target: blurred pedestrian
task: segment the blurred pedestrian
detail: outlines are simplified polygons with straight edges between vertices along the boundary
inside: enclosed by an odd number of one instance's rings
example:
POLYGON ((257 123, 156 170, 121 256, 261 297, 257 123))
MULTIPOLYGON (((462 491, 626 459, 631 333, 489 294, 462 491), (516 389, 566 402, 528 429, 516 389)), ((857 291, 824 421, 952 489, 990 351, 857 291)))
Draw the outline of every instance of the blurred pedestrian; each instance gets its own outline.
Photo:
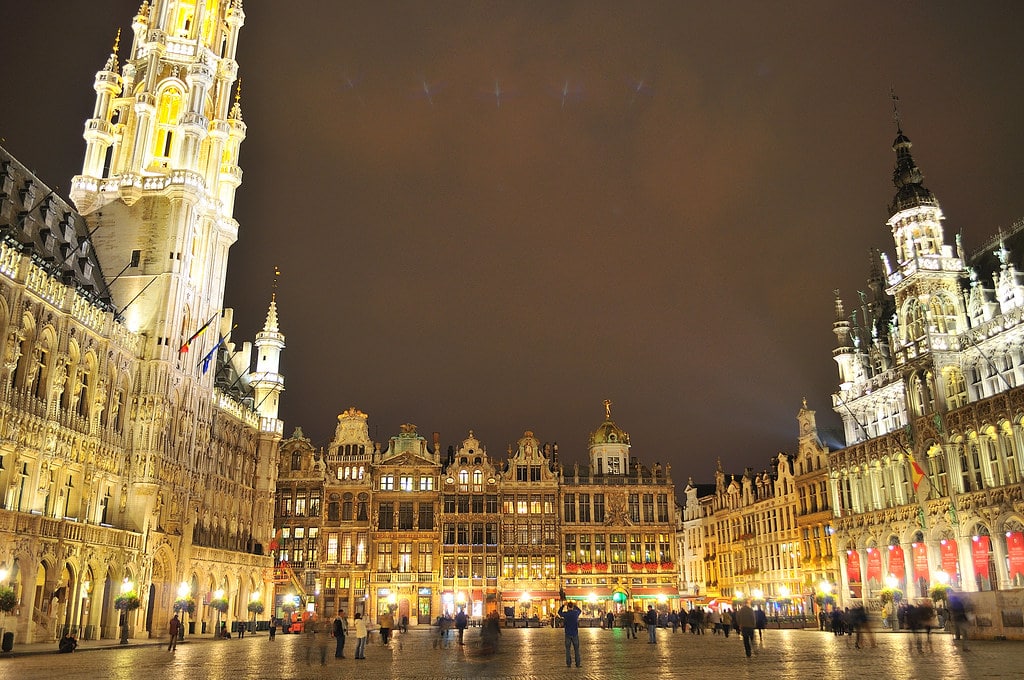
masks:
POLYGON ((753 610, 747 602, 744 602, 736 612, 735 616, 742 638, 746 656, 751 658, 753 643, 753 639, 756 626, 756 616, 753 610))

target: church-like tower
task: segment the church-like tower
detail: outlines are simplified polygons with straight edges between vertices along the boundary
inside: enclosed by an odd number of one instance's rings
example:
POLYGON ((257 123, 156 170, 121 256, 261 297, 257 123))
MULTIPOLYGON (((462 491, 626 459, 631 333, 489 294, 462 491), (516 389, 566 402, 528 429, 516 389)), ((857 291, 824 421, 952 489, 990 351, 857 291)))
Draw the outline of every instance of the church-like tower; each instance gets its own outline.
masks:
POLYGON ((235 54, 244 16, 240 0, 157 0, 143 3, 132 24, 134 34, 123 65, 119 65, 119 41, 95 80, 96 103, 85 127, 86 152, 81 174, 72 180, 71 197, 89 223, 94 247, 108 269, 122 272, 110 285, 118 311, 130 329, 148 336, 148 355, 174 361, 180 347, 202 324, 222 309, 228 249, 237 240, 238 226, 232 215, 235 192, 240 183, 239 148, 245 136, 238 93, 235 54))

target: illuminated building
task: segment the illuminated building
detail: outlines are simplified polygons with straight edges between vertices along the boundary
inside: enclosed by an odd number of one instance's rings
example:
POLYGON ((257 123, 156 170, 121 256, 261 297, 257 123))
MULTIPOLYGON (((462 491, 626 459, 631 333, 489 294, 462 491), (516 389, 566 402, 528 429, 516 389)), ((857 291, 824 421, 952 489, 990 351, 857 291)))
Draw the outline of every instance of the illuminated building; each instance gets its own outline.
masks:
POLYGON ((1024 425, 1024 285, 1018 270, 1024 250, 1024 223, 1018 221, 968 258, 958 236, 953 246, 946 243, 940 204, 926 187, 912 155, 910 140, 898 129, 893 179, 896 188, 887 223, 894 239, 895 257, 877 256, 865 292, 848 317, 837 290, 834 356, 841 380, 832 405, 843 420, 848 447, 830 454, 830 489, 841 574, 840 600, 847 605, 863 602, 877 611, 883 588, 897 589, 911 599, 927 598, 933 585, 944 583, 971 593, 976 604, 990 609, 993 635, 1006 633, 997 614, 1006 590, 1024 587, 1024 520, 1021 478, 1024 425))
POLYGON ((548 618, 557 611, 560 594, 559 571, 560 544, 559 527, 559 490, 560 482, 557 444, 542 445, 530 430, 518 440, 515 451, 511 451, 499 479, 502 505, 501 542, 501 569, 498 587, 500 594, 501 615, 507 617, 511 614, 518 618, 548 618))
POLYGON ((256 371, 249 372, 253 344, 231 342, 232 313, 222 307, 228 251, 238 234, 232 203, 241 178, 237 153, 246 133, 237 96, 231 101, 238 69, 233 57, 244 18, 240 1, 144 3, 134 18, 123 65, 117 44, 94 80, 95 106, 84 126, 86 149, 82 170, 71 183, 72 208, 10 156, 0 152, 0 334, 4 360, 0 376, 0 563, 22 604, 6 621, 19 642, 47 640, 66 630, 88 639, 118 635, 115 599, 125 591, 137 595, 139 605, 126 619, 134 636, 163 635, 177 597, 193 597, 198 605, 188 621, 205 625, 219 618, 206 603, 220 590, 227 603, 222 621, 248 620, 248 603, 264 596, 272 560, 264 554, 273 526, 272 502, 281 426, 276 414, 283 381, 278 364, 284 344, 273 300, 256 343, 256 371))
POLYGON ((501 553, 499 540, 502 521, 499 471, 489 458, 484 447, 471 431, 452 454, 441 483, 441 512, 439 520, 441 532, 441 563, 442 613, 453 616, 460 609, 464 609, 469 617, 478 619, 498 609, 498 578, 501 553))
POLYGON ((376 618, 387 609, 397 617, 408 616, 410 625, 425 625, 462 608, 475 620, 494 612, 505 618, 549 621, 563 596, 580 601, 584 610, 595 612, 656 603, 661 607, 674 606, 679 595, 674 543, 677 526, 674 491, 667 467, 643 467, 629 452, 629 437, 609 417, 589 438, 589 464, 565 472, 557 459, 557 444, 542 444, 530 431, 525 432, 503 462, 493 460, 473 432, 442 457, 437 433, 430 444, 407 424, 384 451, 367 436, 367 415, 352 407, 340 415, 335 438, 322 453, 298 432, 281 443, 277 516, 279 560, 280 591, 299 588, 320 613, 331 618, 340 609, 376 618), (318 518, 310 517, 315 499, 324 499, 318 518), (312 527, 319 527, 316 542, 309 535, 312 527), (295 531, 302 530, 305 542, 297 541, 295 531))
POLYGON ((658 464, 648 467, 631 455, 629 435, 611 418, 610 402, 605 401, 605 421, 590 435, 588 450, 589 464, 563 471, 561 494, 562 574, 566 598, 578 600, 585 617, 600 616, 610 610, 617 612, 627 608, 646 609, 646 605, 654 603, 659 609, 678 608, 679 570, 675 556, 677 525, 675 494, 669 467, 658 464))
POLYGON ((756 474, 750 467, 740 476, 725 474, 719 462, 714 485, 695 485, 691 479, 685 488, 680 537, 682 593, 689 604, 732 603, 734 599, 751 599, 765 607, 772 616, 810 616, 816 612, 814 603, 822 583, 835 584, 837 576, 832 545, 827 487, 827 448, 820 442, 814 414, 805 403, 797 415, 799 434, 796 454, 780 453, 772 459, 772 468, 756 474))

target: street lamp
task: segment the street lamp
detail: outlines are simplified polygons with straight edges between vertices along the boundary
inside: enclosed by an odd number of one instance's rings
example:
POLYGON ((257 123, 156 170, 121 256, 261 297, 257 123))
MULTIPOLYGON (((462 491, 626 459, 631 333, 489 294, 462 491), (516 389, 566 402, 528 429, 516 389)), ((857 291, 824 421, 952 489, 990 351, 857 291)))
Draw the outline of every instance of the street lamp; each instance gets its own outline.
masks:
POLYGON ((129 635, 128 613, 138 607, 138 598, 132 598, 134 589, 134 583, 125 577, 120 587, 121 614, 120 619, 121 633, 120 644, 127 644, 129 635))
POLYGON ((220 622, 221 612, 219 603, 224 597, 224 589, 219 589, 214 592, 214 600, 218 601, 218 605, 215 609, 217 613, 214 631, 215 638, 221 636, 220 627, 220 622))
POLYGON ((528 592, 524 592, 521 596, 520 601, 521 607, 523 611, 523 616, 525 624, 525 627, 529 628, 529 619, 527 615, 529 609, 531 605, 531 597, 528 592))

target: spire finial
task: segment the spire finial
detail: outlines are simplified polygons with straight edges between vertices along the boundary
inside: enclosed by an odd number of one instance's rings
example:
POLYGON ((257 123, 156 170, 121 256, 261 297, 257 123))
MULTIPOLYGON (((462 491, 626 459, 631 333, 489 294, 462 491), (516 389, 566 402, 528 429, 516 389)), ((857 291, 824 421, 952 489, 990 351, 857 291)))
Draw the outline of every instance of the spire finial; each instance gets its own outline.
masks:
POLYGON ((899 110, 899 99, 895 92, 893 87, 890 87, 890 94, 893 104, 893 110, 894 118, 897 128, 898 133, 902 133, 901 120, 899 110))
POLYGON ((236 84, 235 103, 240 104, 241 91, 242 81, 241 77, 239 76, 236 84))
POLYGON ((272 284, 272 301, 276 301, 276 291, 278 287, 278 279, 281 275, 280 269, 275 264, 274 271, 274 276, 272 284))
POLYGON ((611 408, 612 402, 606 398, 603 403, 606 413, 606 419, 609 420, 611 419, 610 406, 611 408))
POLYGON ((111 72, 116 72, 118 67, 118 55, 121 30, 120 27, 117 31, 114 43, 111 52, 105 65, 105 70, 111 72))

